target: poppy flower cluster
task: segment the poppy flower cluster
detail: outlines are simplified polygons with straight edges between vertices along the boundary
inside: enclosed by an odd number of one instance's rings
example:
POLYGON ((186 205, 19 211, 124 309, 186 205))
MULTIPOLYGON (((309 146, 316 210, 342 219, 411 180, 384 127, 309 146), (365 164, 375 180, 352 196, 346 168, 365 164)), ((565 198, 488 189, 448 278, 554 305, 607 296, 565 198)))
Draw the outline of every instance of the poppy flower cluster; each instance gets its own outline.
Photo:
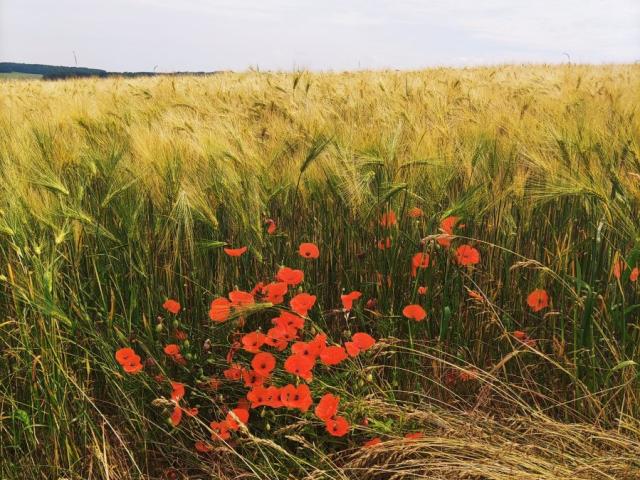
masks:
POLYGON ((130 374, 134 374, 138 373, 142 371, 143 367, 140 356, 137 355, 134 350, 128 347, 120 349, 116 351, 115 356, 116 361, 120 364, 125 372, 130 374))

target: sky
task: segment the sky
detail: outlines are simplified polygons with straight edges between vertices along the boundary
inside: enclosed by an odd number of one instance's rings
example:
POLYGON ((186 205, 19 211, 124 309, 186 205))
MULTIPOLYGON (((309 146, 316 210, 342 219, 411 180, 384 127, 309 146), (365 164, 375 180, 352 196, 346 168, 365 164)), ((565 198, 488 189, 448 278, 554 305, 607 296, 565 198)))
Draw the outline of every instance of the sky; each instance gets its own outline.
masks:
POLYGON ((0 0, 0 61, 8 61, 102 68, 111 71, 199 71, 260 69, 265 70, 295 70, 412 69, 441 65, 460 66, 505 63, 559 63, 569 61, 580 63, 640 62, 640 0, 0 0))

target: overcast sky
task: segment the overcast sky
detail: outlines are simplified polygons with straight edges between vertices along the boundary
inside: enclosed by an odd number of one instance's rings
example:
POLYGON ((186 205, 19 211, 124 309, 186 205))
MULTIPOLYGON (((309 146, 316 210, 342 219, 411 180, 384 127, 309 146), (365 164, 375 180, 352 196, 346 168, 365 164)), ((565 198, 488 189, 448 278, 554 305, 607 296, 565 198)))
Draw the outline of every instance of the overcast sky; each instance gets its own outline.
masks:
POLYGON ((510 62, 564 62, 568 52, 573 62, 631 62, 640 60, 640 0, 0 0, 0 60, 65 65, 76 64, 115 71, 130 70, 242 70, 257 66, 261 69, 291 69, 338 70, 364 68, 417 68, 436 65, 469 65, 510 62))

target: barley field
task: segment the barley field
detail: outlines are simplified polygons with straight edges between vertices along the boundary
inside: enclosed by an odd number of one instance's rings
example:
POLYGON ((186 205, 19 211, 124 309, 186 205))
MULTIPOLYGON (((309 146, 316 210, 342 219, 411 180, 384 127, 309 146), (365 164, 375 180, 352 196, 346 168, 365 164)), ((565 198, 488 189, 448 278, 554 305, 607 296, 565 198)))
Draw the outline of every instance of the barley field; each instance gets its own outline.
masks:
POLYGON ((202 77, 0 81, 0 478, 5 479, 419 479, 640 479, 640 66, 542 65, 345 73, 226 73, 202 77))

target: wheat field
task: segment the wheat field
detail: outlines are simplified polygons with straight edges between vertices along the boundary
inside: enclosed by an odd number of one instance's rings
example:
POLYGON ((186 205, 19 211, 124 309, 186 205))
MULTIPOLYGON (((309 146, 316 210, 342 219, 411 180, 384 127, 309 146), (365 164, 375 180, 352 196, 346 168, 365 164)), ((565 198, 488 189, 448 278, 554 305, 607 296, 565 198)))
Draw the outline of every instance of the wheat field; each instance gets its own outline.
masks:
POLYGON ((117 479, 196 478, 230 479, 640 479, 640 299, 637 280, 640 258, 640 65, 542 65, 343 73, 244 73, 128 79, 6 80, 0 86, 0 479, 117 479), (252 382, 231 374, 248 375, 255 350, 247 349, 246 334, 265 334, 282 308, 300 315, 299 341, 322 333, 346 359, 317 361, 311 378, 292 373, 283 350, 269 350, 278 364, 264 385, 308 387, 312 407, 245 406, 252 382), (284 299, 260 293, 283 265, 305 272, 302 283, 286 282, 284 299), (231 317, 213 321, 211 303, 233 291, 250 292, 250 308, 230 299, 231 317), (320 398, 329 393, 340 397, 339 412, 349 431, 338 433, 337 415, 313 415, 320 398), (210 422, 227 417, 223 430, 241 419, 230 413, 236 403, 251 412, 227 437, 210 422), (140 367, 131 373, 115 353, 132 347, 140 367), (376 344, 351 354, 357 331, 371 336, 376 344), (289 298, 302 291, 315 295, 313 303, 301 311, 289 298), (297 253, 300 244, 317 245, 320 255, 301 255, 297 253), (187 388, 178 395, 169 379, 187 388))

